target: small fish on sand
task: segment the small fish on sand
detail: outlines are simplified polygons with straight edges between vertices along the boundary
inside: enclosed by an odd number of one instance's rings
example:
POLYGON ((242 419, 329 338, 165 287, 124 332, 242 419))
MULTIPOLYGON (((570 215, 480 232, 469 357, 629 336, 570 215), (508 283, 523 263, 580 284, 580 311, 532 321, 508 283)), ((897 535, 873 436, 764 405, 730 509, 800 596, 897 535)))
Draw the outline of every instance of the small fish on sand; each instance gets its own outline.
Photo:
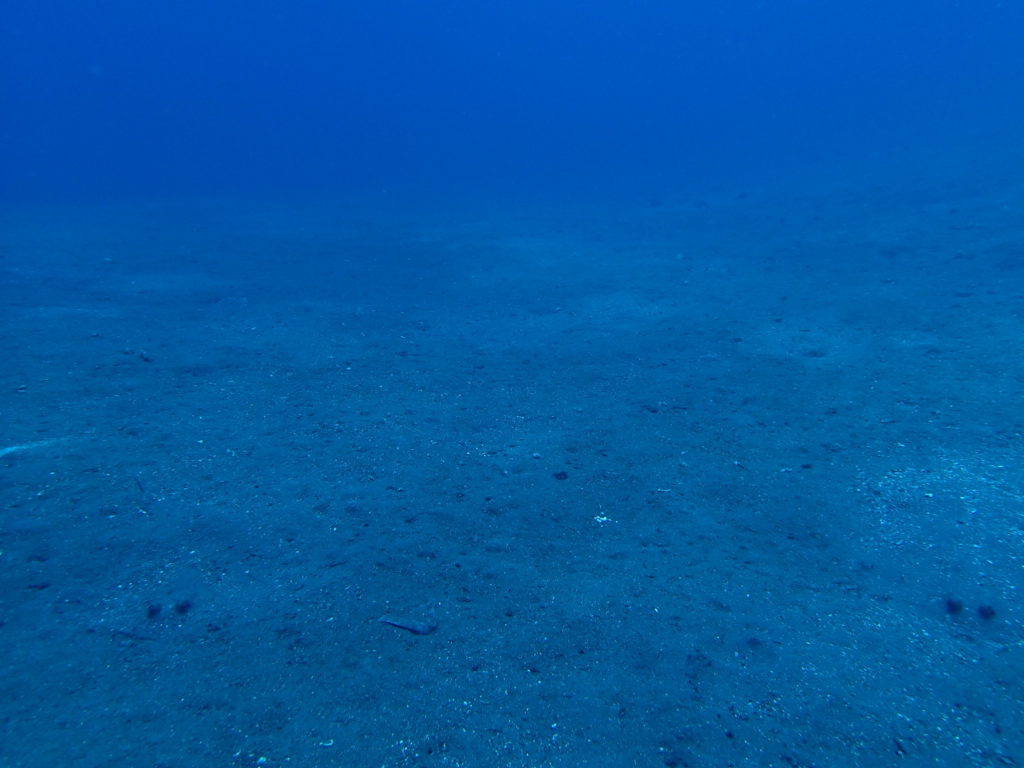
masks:
POLYGON ((40 449, 49 446, 67 442, 69 438, 55 438, 53 439, 43 440, 13 445, 0 448, 0 458, 11 454, 28 450, 40 449))
POLYGON ((386 614, 377 620, 384 624, 403 629, 416 635, 427 635, 432 633, 438 628, 436 623, 413 619, 412 618, 390 614, 386 614))

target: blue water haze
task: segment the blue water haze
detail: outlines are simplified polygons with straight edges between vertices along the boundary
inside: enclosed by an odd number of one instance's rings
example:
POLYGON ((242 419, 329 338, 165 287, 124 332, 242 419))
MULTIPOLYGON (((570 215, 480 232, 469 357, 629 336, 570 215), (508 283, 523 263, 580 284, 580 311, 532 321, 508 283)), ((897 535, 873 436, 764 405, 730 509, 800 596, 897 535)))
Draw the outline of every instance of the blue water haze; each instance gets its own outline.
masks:
POLYGON ((824 2, 807 0, 694 2, 655 0, 573 2, 436 0, 249 2, 7 1, 0 36, 0 191, 7 199, 90 199, 226 193, 381 195, 402 190, 443 200, 469 196, 610 195, 628 189, 643 198, 714 180, 779 176, 797 168, 839 166, 858 158, 987 151, 988 146, 1013 143, 1023 123, 1024 9, 1017 3, 988 1, 824 2))

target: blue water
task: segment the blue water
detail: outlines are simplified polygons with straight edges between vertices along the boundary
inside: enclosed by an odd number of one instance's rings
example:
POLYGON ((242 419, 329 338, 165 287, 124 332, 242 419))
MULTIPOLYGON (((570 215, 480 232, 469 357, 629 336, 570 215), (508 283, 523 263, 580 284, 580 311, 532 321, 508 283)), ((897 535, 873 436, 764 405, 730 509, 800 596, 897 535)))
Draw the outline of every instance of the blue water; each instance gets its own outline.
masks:
POLYGON ((739 183, 792 168, 881 153, 979 151, 971 142, 1014 142, 1021 126, 1024 10, 1013 2, 727 2, 717 3, 639 2, 543 3, 537 2, 229 3, 38 3, 15 0, 7 5, 2 43, 3 189, 6 199, 68 197, 89 199, 162 194, 328 192, 362 195, 401 190, 422 198, 532 196, 557 190, 568 198, 627 189, 641 196, 726 177, 739 183))
POLYGON ((279 766, 412 767, 1009 766, 1024 763, 1024 351, 1024 7, 1014 2, 518 2, 56 2, 7 1, 0 32, 0 767, 279 766))

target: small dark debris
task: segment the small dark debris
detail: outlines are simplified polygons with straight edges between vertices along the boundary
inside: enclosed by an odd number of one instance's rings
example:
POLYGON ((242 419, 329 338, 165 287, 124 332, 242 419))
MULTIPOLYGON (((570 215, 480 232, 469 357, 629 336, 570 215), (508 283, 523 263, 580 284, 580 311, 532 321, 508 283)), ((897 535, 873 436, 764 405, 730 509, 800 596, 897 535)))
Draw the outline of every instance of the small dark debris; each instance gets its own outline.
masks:
POLYGON ((193 605, 191 601, 187 600, 182 600, 174 604, 174 610, 176 614, 181 615, 185 615, 192 609, 193 605))
POLYGON ((993 620, 996 616, 995 608, 990 605, 985 604, 978 607, 977 611, 980 618, 986 621, 993 620))
POLYGON ((552 477, 557 480, 566 480, 568 477, 568 473, 564 471, 560 471, 553 474, 552 477))
POLYGON ((152 603, 147 606, 146 613, 146 617, 151 620, 159 617, 162 611, 162 606, 158 603, 152 603))

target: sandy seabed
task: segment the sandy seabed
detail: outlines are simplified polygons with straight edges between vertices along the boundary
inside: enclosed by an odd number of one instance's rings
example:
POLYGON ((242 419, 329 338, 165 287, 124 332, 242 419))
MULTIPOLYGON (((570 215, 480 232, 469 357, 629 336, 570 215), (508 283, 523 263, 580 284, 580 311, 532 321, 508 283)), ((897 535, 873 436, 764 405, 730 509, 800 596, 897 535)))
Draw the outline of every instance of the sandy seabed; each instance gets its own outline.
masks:
POLYGON ((1011 766, 1024 763, 1024 402, 1024 193, 1002 186, 995 190, 919 189, 667 201, 624 207, 405 216, 358 213, 338 202, 312 205, 221 200, 8 211, 1 224, 0 502, 0 764, 6 767, 489 766, 1011 766))

